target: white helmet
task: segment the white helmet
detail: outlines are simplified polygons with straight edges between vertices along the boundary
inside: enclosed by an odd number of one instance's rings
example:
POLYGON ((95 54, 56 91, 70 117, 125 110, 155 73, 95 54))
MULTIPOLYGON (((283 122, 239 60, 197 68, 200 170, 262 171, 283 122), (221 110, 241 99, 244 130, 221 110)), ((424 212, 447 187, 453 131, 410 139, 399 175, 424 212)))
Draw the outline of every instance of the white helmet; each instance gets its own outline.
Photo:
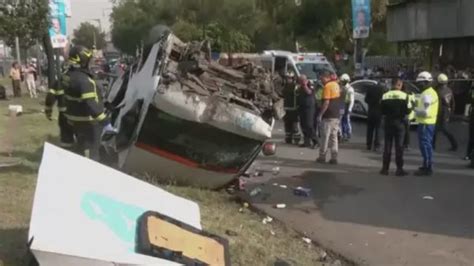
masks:
POLYGON ((448 82, 448 78, 446 74, 440 74, 437 79, 438 81, 438 83, 443 84, 447 84, 448 82))
POLYGON ((416 82, 421 82, 425 81, 427 82, 431 82, 433 81, 433 77, 432 76, 429 72, 425 71, 424 71, 420 73, 416 79, 416 82))
POLYGON ((350 82, 351 80, 350 81, 350 76, 347 74, 342 74, 340 78, 341 82, 342 81, 350 82))

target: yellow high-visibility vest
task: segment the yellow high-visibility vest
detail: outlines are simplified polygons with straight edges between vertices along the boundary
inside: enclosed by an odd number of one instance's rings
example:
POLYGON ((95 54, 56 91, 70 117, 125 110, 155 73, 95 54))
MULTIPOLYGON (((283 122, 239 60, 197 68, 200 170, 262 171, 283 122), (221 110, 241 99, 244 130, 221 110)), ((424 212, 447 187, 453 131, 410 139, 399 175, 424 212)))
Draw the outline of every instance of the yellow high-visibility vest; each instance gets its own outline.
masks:
POLYGON ((427 109, 427 115, 425 116, 417 116, 416 119, 419 124, 430 125, 435 125, 437 121, 437 117, 439 108, 439 100, 438 95, 434 89, 432 88, 431 88, 424 90, 417 102, 417 106, 416 108, 420 110, 424 110, 425 108, 423 101, 423 100, 426 96, 432 99, 432 101, 427 109))

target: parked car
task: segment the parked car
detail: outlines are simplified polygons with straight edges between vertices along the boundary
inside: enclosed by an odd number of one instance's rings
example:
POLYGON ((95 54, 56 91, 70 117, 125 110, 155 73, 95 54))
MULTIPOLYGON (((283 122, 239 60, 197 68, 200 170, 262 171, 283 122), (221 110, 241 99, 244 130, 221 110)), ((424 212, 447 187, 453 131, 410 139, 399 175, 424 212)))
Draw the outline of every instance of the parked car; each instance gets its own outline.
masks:
MULTIPOLYGON (((368 90, 378 87, 383 87, 384 89, 388 89, 387 84, 388 83, 375 80, 364 79, 362 80, 358 80, 351 83, 351 85, 354 89, 355 93, 355 101, 353 111, 353 116, 361 118, 366 119, 368 115, 368 106, 365 102, 365 96, 368 90)), ((404 81, 404 90, 414 94, 417 99, 422 91, 412 82, 408 81, 404 81)), ((417 122, 413 121, 410 123, 414 124, 417 122)))

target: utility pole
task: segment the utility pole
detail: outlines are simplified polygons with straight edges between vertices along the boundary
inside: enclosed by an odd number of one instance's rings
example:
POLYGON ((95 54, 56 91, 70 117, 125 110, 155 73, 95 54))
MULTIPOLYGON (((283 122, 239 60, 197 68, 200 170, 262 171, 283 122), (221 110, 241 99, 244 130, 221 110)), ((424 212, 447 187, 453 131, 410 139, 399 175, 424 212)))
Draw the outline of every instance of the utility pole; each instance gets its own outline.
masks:
POLYGON ((15 38, 16 57, 16 59, 19 64, 21 64, 20 48, 19 42, 19 38, 17 35, 15 38))

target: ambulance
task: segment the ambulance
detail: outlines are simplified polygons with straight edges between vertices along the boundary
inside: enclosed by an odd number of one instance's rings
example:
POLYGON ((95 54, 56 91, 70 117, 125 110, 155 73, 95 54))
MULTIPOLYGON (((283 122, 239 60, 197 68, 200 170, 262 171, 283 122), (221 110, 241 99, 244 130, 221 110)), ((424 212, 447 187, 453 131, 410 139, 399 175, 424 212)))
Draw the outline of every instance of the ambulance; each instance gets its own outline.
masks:
POLYGON ((261 60, 265 62, 264 66, 271 66, 271 70, 274 74, 293 72, 296 76, 305 75, 310 80, 314 82, 319 80, 319 76, 324 72, 336 73, 332 65, 322 53, 295 53, 287 51, 270 50, 268 51, 264 51, 261 60))

